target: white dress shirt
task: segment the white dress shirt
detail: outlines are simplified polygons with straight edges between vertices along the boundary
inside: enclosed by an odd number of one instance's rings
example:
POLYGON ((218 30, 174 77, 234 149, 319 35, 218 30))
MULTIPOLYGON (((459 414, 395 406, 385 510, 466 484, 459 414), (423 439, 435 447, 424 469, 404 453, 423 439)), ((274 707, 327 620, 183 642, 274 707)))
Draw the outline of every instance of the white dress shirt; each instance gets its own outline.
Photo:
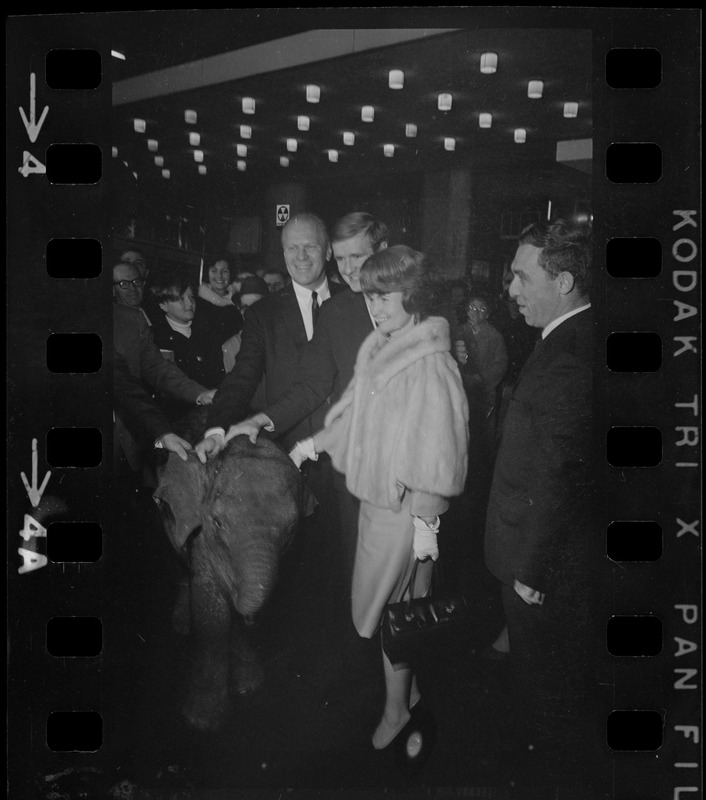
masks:
POLYGON ((320 286, 311 289, 301 286, 293 281, 292 284, 306 330, 307 338, 310 342, 313 336, 313 323, 311 310, 312 302, 311 295, 314 290, 317 294, 319 308, 325 300, 327 300, 331 297, 327 279, 324 279, 320 286))
POLYGON ((555 319, 544 328, 541 335, 543 340, 552 331, 567 319, 591 307, 591 302, 580 307, 574 309, 555 319))

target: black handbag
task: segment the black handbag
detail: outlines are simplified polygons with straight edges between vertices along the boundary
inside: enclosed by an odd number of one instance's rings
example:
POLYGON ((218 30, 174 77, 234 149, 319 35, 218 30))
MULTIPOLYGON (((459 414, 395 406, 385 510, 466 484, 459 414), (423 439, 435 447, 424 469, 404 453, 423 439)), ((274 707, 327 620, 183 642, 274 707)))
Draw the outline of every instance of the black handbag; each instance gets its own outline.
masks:
POLYGON ((465 597, 458 595, 450 595, 441 588, 440 566, 436 561, 433 570, 431 592, 427 597, 412 598, 419 560, 415 560, 411 575, 402 597, 409 595, 408 599, 386 605, 383 613, 381 625, 383 648, 392 664, 408 661, 418 655, 423 650, 440 646, 448 639, 463 634, 471 620, 471 614, 465 597))

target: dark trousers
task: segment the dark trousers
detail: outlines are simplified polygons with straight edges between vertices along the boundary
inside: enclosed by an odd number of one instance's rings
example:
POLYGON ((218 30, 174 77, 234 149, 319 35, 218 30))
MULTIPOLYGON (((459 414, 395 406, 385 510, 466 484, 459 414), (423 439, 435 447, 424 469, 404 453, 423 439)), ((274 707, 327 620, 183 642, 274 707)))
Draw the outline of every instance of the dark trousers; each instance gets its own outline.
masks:
POLYGON ((544 605, 528 605, 508 586, 502 586, 503 604, 509 637, 510 651, 511 684, 520 723, 524 725, 524 746, 533 745, 546 760, 546 775, 563 782, 569 781, 581 785, 592 780, 594 772, 600 773, 601 754, 605 744, 605 720, 601 720, 595 671, 592 667, 592 651, 596 644, 596 631, 589 612, 590 606, 579 585, 573 595, 568 581, 564 587, 555 587, 554 593, 548 591, 544 605))

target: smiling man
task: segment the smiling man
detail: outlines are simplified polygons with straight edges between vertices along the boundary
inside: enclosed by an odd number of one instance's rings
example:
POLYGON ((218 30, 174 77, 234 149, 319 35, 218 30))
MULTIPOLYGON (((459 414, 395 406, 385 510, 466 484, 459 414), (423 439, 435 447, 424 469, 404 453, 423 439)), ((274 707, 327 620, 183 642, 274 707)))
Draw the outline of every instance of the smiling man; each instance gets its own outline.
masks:
MULTIPOLYGON (((332 229, 332 249, 339 271, 350 289, 338 293, 322 307, 313 338, 303 351, 296 379, 288 389, 263 408, 261 412, 230 429, 228 437, 246 433, 254 443, 262 427, 279 434, 298 429, 300 422, 321 407, 328 409, 328 403, 338 400, 352 378, 357 354, 361 344, 374 328, 374 321, 360 287, 360 268, 370 255, 389 246, 387 226, 366 212, 353 212, 339 219, 332 229)), ((345 594, 349 593, 357 535, 358 501, 347 491, 343 474, 334 471, 334 484, 341 523, 340 576, 336 583, 345 594)))
POLYGON ((542 329, 541 338, 522 369, 507 412, 493 478, 486 525, 486 562, 491 572, 502 582, 503 604, 508 628, 513 681, 521 717, 529 726, 529 742, 547 752, 552 764, 570 771, 576 757, 587 752, 588 720, 595 701, 591 699, 591 657, 599 645, 594 638, 599 630, 592 618, 597 588, 596 558, 605 533, 595 521, 595 463, 593 450, 592 399, 593 318, 589 298, 591 274, 591 247, 588 229, 559 221, 551 224, 534 225, 522 232, 512 267, 512 281, 509 290, 527 324, 542 329))
MULTIPOLYGON (((237 368, 231 371, 221 385, 208 417, 206 435, 196 447, 196 453, 202 461, 215 456, 223 448, 237 426, 252 410, 253 399, 261 381, 264 385, 258 395, 266 405, 277 401, 300 377, 300 362, 307 343, 312 337, 319 310, 340 287, 329 285, 324 267, 332 252, 325 224, 317 215, 303 213, 292 217, 282 231, 282 247, 285 264, 292 279, 291 285, 268 295, 249 309, 242 332, 242 343, 237 359, 237 368)), ((277 428, 277 437, 286 448, 302 437, 303 432, 317 430, 323 423, 325 408, 320 408, 325 398, 290 430, 277 428)))

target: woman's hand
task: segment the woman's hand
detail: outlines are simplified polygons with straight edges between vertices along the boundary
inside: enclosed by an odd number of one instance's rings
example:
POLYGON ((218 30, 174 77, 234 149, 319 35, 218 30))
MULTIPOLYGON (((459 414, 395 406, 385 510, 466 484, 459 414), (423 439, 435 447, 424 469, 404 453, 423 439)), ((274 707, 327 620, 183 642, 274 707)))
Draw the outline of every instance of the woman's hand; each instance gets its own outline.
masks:
POLYGON ((415 530, 414 534, 413 547, 416 558, 421 561, 430 558, 434 561, 438 559, 439 555, 439 550, 437 540, 437 532, 440 526, 439 516, 425 517, 413 516, 413 522, 415 530))
POLYGON ((298 469, 305 460, 318 460, 318 456, 315 449, 313 437, 311 437, 300 441, 295 444, 294 448, 290 451, 289 456, 292 460, 298 469))

